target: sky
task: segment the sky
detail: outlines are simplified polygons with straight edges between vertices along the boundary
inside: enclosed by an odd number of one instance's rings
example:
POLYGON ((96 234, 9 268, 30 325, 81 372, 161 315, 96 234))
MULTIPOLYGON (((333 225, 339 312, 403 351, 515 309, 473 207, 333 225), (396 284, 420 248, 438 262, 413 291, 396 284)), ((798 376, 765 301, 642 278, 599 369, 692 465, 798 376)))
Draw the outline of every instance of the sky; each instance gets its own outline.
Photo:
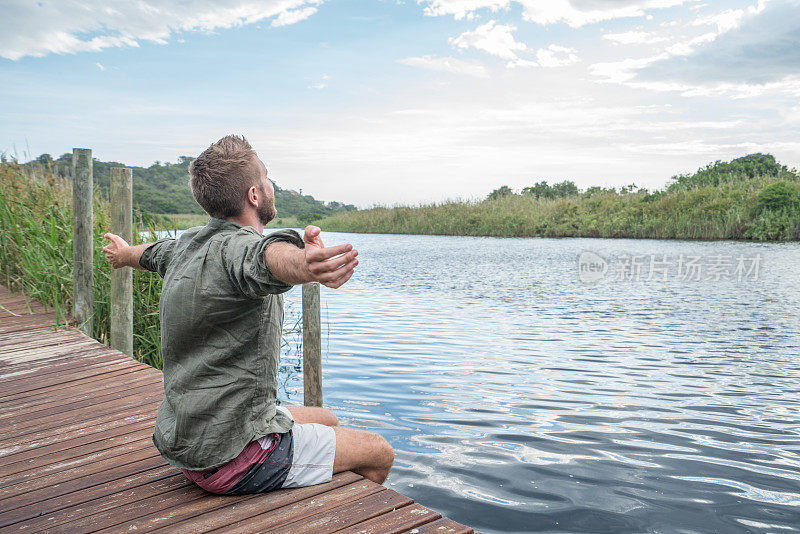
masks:
POLYGON ((539 181, 573 180, 579 187, 635 185, 652 189, 663 187, 672 175, 693 171, 707 163, 757 152, 769 152, 791 167, 800 167, 800 0, 685 1, 681 0, 443 0, 394 1, 244 0, 66 0, 56 1, 0 0, 0 150, 21 160, 47 152, 56 157, 76 147, 91 148, 97 159, 143 166, 198 154, 218 138, 231 133, 246 135, 279 186, 364 207, 481 198, 504 184, 518 190, 539 181))

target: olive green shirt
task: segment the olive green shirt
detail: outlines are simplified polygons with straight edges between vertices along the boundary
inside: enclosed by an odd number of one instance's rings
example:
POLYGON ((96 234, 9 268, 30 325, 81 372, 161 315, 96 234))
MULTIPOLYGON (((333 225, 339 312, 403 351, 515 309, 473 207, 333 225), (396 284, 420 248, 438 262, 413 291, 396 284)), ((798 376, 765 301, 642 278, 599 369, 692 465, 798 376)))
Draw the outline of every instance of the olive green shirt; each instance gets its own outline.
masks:
POLYGON ((164 277, 159 306, 165 397, 158 411, 152 442, 171 465, 188 470, 207 470, 222 465, 239 455, 249 442, 274 432, 288 432, 293 426, 292 419, 276 409, 277 382, 283 319, 283 293, 292 287, 273 277, 266 265, 263 251, 271 243, 284 240, 302 248, 304 244, 298 233, 292 230, 280 230, 264 237, 251 227, 212 217, 206 226, 188 229, 178 237, 158 240, 142 253, 139 262, 142 267, 164 277))

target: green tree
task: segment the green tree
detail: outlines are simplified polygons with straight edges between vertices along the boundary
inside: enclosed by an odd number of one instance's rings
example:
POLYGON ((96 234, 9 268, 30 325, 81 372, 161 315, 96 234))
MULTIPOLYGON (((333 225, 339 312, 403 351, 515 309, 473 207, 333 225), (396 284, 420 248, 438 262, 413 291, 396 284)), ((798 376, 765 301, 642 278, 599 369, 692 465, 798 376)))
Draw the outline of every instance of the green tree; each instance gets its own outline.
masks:
POLYGON ((487 196, 487 200, 495 200, 501 198, 508 197, 514 195, 513 190, 506 185, 505 185, 498 188, 493 191, 487 196))
POLYGON ((758 195, 757 200, 760 207, 764 209, 773 210, 789 209, 797 207, 800 203, 800 186, 796 183, 783 180, 774 182, 762 189, 758 195))

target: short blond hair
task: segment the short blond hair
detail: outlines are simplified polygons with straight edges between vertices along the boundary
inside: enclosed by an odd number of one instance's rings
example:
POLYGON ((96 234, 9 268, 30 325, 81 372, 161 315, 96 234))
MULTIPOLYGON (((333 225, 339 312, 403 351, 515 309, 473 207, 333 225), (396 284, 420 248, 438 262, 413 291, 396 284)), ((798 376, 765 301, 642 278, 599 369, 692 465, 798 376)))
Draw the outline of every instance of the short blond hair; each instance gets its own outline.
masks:
POLYGON ((256 154, 244 136, 228 135, 211 145, 196 158, 189 166, 190 177, 189 182, 194 198, 211 217, 222 218, 237 216, 242 212, 247 192, 253 186, 259 186, 259 170, 255 162, 256 154))

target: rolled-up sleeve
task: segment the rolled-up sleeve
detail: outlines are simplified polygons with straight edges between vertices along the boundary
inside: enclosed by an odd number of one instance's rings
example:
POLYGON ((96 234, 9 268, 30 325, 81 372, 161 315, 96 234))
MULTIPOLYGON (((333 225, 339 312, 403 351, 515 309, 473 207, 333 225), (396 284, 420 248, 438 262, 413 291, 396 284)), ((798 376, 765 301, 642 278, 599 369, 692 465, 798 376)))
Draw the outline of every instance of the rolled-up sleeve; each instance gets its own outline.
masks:
POLYGON ((175 238, 163 238, 158 240, 144 250, 139 259, 139 263, 142 268, 150 271, 157 272, 163 278, 167 269, 175 244, 175 238))
POLYGON ((241 232, 231 237, 223 248, 222 253, 222 259, 231 281, 242 294, 250 298, 257 298, 272 294, 282 293, 291 289, 292 285, 283 282, 274 277, 267 267, 264 252, 268 245, 277 242, 287 242, 304 249, 304 242, 296 231, 287 229, 274 232, 265 236, 261 236, 250 232, 241 232))

